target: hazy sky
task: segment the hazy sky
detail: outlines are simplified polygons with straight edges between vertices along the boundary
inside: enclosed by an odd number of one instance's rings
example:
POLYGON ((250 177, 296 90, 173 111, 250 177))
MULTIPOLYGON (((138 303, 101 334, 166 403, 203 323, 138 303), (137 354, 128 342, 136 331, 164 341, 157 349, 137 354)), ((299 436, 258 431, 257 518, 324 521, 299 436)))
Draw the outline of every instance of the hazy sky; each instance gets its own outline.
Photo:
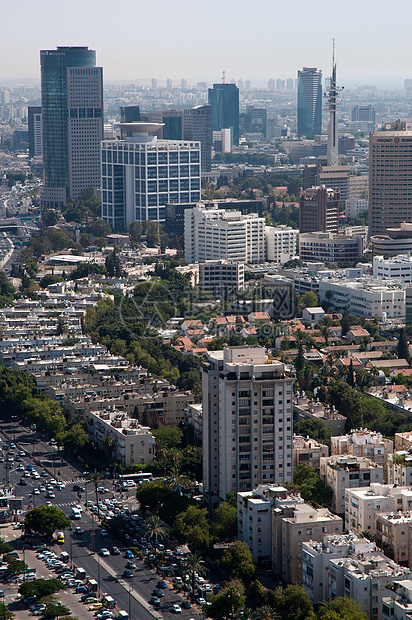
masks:
POLYGON ((223 69, 228 79, 252 79, 252 85, 266 85, 268 78, 296 77, 296 71, 303 66, 316 66, 322 69, 325 77, 330 73, 332 37, 336 39, 336 54, 338 65, 338 83, 350 87, 359 84, 375 84, 381 87, 403 87, 404 78, 412 78, 410 25, 412 14, 412 2, 401 0, 393 4, 383 0, 347 0, 343 2, 327 0, 172 0, 44 0, 21 0, 14 2, 4 0, 1 4, 0 59, 0 78, 39 78, 39 49, 52 49, 59 45, 87 45, 97 51, 97 64, 104 67, 104 79, 145 80, 155 76, 161 81, 170 76, 175 80, 185 77, 189 80, 220 81, 223 69))

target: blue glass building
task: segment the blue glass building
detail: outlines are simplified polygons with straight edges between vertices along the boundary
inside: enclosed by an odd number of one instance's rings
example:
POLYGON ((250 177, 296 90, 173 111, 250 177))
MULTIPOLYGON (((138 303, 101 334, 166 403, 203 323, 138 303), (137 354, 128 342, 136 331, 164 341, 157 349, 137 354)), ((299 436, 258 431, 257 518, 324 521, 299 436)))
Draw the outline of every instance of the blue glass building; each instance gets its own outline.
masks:
POLYGON ((297 132, 299 136, 305 136, 306 138, 313 139, 315 135, 320 135, 322 128, 322 72, 316 68, 305 67, 300 71, 298 71, 298 91, 297 114, 297 132))
POLYGON ((239 90, 235 84, 223 84, 215 84, 209 90, 209 103, 211 106, 211 117, 212 131, 218 131, 229 128, 231 129, 231 145, 239 145, 239 90))

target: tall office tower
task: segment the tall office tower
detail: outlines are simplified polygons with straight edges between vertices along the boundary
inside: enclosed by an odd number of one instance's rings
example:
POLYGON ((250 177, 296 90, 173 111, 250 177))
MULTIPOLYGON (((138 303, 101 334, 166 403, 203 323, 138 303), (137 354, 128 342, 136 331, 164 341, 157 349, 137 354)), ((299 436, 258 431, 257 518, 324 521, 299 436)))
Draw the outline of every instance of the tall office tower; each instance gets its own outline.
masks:
POLYGON ((412 222, 412 130, 407 130, 405 122, 398 121, 393 123, 385 123, 383 129, 372 133, 369 138, 369 235, 385 234, 387 228, 399 228, 403 222, 412 222))
POLYGON ((173 85, 172 79, 169 77, 168 79, 167 77, 166 84, 166 88, 171 89, 173 85))
POLYGON ((327 189, 324 187, 313 187, 301 191, 299 198, 299 229, 300 233, 315 232, 330 232, 337 233, 339 228, 339 212, 340 192, 337 190, 327 189))
POLYGON ((165 140, 181 140, 183 137, 183 112, 174 110, 167 110, 161 112, 161 121, 160 121, 163 125, 162 138, 165 140))
POLYGON ((96 67, 96 52, 85 47, 58 47, 57 50, 44 50, 40 51, 41 71, 43 159, 44 171, 44 184, 41 190, 41 203, 43 207, 60 207, 69 200, 78 196, 84 188, 100 188, 100 143, 103 137, 103 86, 102 67, 96 67))
POLYGON ((267 482, 281 485, 292 481, 293 451, 293 416, 292 412, 293 384, 295 377, 294 369, 280 362, 268 363, 264 348, 259 346, 226 347, 223 351, 210 351, 207 355, 208 365, 204 366, 202 379, 203 395, 203 485, 204 499, 210 507, 224 500, 230 492, 250 491, 260 483, 267 482))
POLYGON ((298 135, 313 139, 315 135, 320 135, 322 127, 322 72, 316 68, 305 67, 300 71, 298 71, 298 88, 297 131, 298 135))
POLYGON ((42 128, 41 107, 36 107, 28 106, 28 124, 29 146, 29 157, 42 157, 42 128))
POLYGON ((268 82, 268 90, 272 92, 275 90, 275 80, 273 79, 269 79, 268 82))
POLYGON ((286 88, 289 92, 290 91, 294 90, 294 80, 292 78, 288 78, 286 81, 286 88))
POLYGON ((153 89, 157 89, 158 87, 158 82, 157 78, 153 77, 151 81, 151 88, 153 89))
POLYGON ((0 105, 4 106, 9 104, 10 102, 10 91, 5 89, 2 89, 0 92, 0 105))
POLYGON ((211 120, 211 105, 200 105, 190 109, 183 110, 183 139, 190 141, 199 141, 201 145, 201 170, 202 174, 211 171, 211 155, 212 143, 211 120))
POLYGON ((267 138, 267 110, 264 108, 255 108, 252 106, 247 106, 246 111, 244 115, 244 133, 260 133, 263 137, 267 138))
POLYGON ((181 88, 182 90, 186 90, 187 88, 187 79, 183 78, 181 80, 181 88))
POLYGON ((250 91, 251 89, 251 82, 250 80, 246 80, 245 83, 245 89, 246 91, 250 91))
POLYGON ((370 132, 374 131, 376 126, 376 112, 374 107, 371 103, 367 105, 356 105, 352 108, 351 115, 351 122, 350 127, 353 131, 357 131, 370 132))
POLYGON ((265 261, 265 219, 256 213, 241 214, 241 211, 220 209, 215 205, 208 207, 200 204, 191 209, 186 209, 184 213, 185 230, 185 259, 188 263, 201 262, 208 260, 225 260, 233 262, 254 263, 265 261))
POLYGON ((244 83, 242 79, 239 79, 237 84, 239 89, 240 90, 244 90, 244 83))
POLYGON ((285 80, 278 78, 276 81, 276 90, 279 91, 283 91, 285 88, 285 80))
POLYGON ((209 103, 211 107, 212 131, 219 131, 225 128, 230 128, 232 137, 231 140, 232 145, 239 145, 239 90, 235 84, 229 84, 223 83, 221 84, 214 84, 213 88, 209 88, 209 103))
POLYGON ((125 231, 133 221, 164 220, 166 203, 195 202, 200 200, 201 193, 200 180, 200 142, 159 140, 153 134, 162 127, 156 123, 139 123, 121 123, 120 128, 132 136, 121 140, 106 140, 102 142, 102 217, 114 230, 125 231))

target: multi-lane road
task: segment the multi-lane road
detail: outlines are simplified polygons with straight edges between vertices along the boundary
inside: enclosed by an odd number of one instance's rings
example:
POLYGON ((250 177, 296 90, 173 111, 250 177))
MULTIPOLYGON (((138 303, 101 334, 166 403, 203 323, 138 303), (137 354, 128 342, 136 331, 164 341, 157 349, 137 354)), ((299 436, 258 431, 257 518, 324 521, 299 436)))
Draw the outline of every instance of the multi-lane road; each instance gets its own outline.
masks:
MULTIPOLYGON (((78 471, 78 478, 72 466, 60 465, 54 470, 61 472, 60 480, 66 485, 60 490, 54 487, 55 498, 47 498, 45 491, 36 496, 32 491, 44 484, 51 478, 50 471, 47 478, 34 479, 30 477, 25 478, 28 483, 26 487, 19 484, 23 472, 17 468, 22 464, 25 468, 32 466, 40 474, 45 469, 37 465, 42 457, 41 446, 46 450, 46 444, 38 443, 31 445, 25 441, 19 442, 19 438, 25 438, 23 429, 19 426, 16 441, 15 455, 22 447, 26 453, 21 462, 13 462, 6 477, 5 462, 0 462, 0 481, 8 477, 11 489, 15 489, 16 497, 23 497, 25 507, 42 505, 49 501, 64 512, 70 517, 72 506, 77 503, 83 504, 82 520, 73 521, 73 531, 66 530, 65 542, 63 547, 70 555, 74 564, 85 569, 88 575, 99 583, 101 592, 111 595, 117 602, 118 607, 130 613, 130 618, 142 620, 153 620, 153 618, 172 618, 171 606, 175 603, 181 604, 182 598, 169 587, 165 591, 160 608, 155 608, 149 604, 152 592, 161 577, 157 575, 138 559, 134 560, 137 569, 132 571, 133 579, 123 579, 123 572, 127 562, 120 542, 111 535, 102 536, 100 526, 95 516, 85 509, 85 493, 79 498, 73 487, 74 483, 84 486, 86 481, 78 471), (114 545, 119 546, 122 552, 119 556, 101 557, 99 551, 104 547, 111 549, 114 545), (84 531, 82 535, 75 535, 74 529, 79 524, 84 531), (32 453, 36 456, 37 464, 33 458, 32 453)), ((196 607, 189 610, 182 610, 180 617, 187 620, 191 618, 198 619, 202 618, 202 614, 196 607)), ((132 497, 124 502, 132 511, 137 509, 136 499, 132 497)), ((88 498, 94 500, 94 487, 89 484, 88 498)), ((112 480, 100 483, 112 492, 112 480)), ((5 438, 0 435, 3 443, 5 438)), ((107 493, 104 497, 112 496, 107 493)))

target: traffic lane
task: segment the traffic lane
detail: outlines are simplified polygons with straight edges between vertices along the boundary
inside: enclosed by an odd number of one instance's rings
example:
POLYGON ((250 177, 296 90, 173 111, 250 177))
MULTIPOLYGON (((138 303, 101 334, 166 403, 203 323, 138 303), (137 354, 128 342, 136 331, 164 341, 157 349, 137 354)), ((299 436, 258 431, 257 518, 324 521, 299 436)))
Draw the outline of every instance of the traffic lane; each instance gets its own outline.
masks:
MULTIPOLYGON (((122 576, 128 560, 123 555, 104 557, 89 556, 88 548, 91 533, 87 529, 88 525, 86 521, 81 526, 86 529, 85 533, 79 537, 73 534, 71 548, 73 560, 76 565, 80 565, 87 570, 81 561, 92 567, 90 559, 95 562, 94 570, 98 577, 99 565, 100 563, 101 581, 101 588, 104 589, 103 584, 113 591, 106 590, 117 600, 112 591, 116 592, 116 596, 122 596, 122 592, 117 588, 113 586, 113 577, 105 572, 107 576, 106 580, 102 579, 102 562, 106 563, 121 581, 125 583, 124 587, 126 594, 131 584, 128 579, 123 579, 122 576)), ((142 562, 137 557, 134 561, 138 569, 132 569, 133 576, 132 586, 145 601, 149 601, 158 581, 163 578, 150 569, 142 562)), ((160 610, 169 613, 172 604, 181 604, 183 599, 171 589, 167 588, 164 593, 160 610)), ((95 543, 96 555, 101 548, 105 547, 111 550, 113 545, 119 545, 119 541, 111 536, 104 537, 100 535, 99 530, 95 529, 95 543)), ((193 610, 182 610, 181 618, 193 618, 193 610)), ((70 554, 70 539, 65 541, 65 548, 70 554)))

